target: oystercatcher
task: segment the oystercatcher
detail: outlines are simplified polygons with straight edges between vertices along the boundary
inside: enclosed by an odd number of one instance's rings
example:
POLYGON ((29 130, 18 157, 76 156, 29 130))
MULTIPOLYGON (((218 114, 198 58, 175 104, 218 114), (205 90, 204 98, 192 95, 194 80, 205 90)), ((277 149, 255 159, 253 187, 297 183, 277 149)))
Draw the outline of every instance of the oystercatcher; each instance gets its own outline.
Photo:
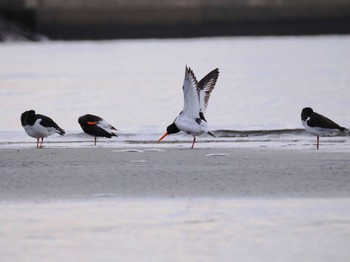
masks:
POLYGON ((314 112, 312 108, 308 107, 307 107, 302 110, 301 115, 301 119, 302 123, 305 128, 306 131, 311 134, 317 136, 317 143, 316 148, 319 149, 319 136, 324 135, 328 133, 330 133, 336 130, 343 131, 347 130, 346 129, 345 127, 340 126, 336 123, 326 117, 315 112, 314 112))
POLYGON ((79 117, 78 121, 80 125, 84 132, 92 136, 94 136, 94 145, 96 145, 97 136, 98 137, 103 137, 110 138, 113 136, 118 136, 115 132, 117 129, 111 125, 105 120, 98 116, 89 114, 86 114, 86 115, 79 117))
POLYGON ((193 136, 193 140, 191 148, 192 149, 196 141, 196 136, 202 134, 206 133, 214 137, 216 136, 209 130, 205 116, 206 110, 212 90, 213 91, 219 75, 219 69, 217 68, 213 70, 198 82, 192 70, 186 66, 183 86, 184 100, 184 104, 183 109, 175 119, 172 124, 167 127, 167 132, 157 141, 159 142, 166 136, 169 134, 173 134, 182 131, 193 136))
POLYGON ((21 114, 21 123, 23 127, 28 135, 37 139, 37 148, 43 148, 43 140, 50 135, 57 133, 61 135, 65 135, 65 131, 61 128, 49 117, 40 114, 36 114, 34 110, 29 110, 21 114), (40 140, 41 138, 41 142, 40 144, 40 140))

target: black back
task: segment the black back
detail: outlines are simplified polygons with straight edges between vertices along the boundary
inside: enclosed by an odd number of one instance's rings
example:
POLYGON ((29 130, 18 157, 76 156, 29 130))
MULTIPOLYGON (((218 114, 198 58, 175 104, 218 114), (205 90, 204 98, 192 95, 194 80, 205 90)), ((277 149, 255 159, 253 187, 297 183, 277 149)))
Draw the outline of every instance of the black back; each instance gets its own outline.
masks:
POLYGON ((317 127, 331 129, 337 129, 341 131, 343 131, 347 129, 345 128, 340 126, 336 123, 324 116, 313 111, 313 109, 309 107, 303 109, 301 114, 301 118, 304 122, 307 118, 311 118, 307 121, 308 126, 313 127, 317 127))
MULTIPOLYGON (((117 136, 116 134, 107 132, 107 131, 102 128, 101 128, 95 124, 88 124, 88 122, 94 122, 98 123, 99 121, 104 120, 100 117, 95 115, 87 114, 86 115, 79 117, 78 121, 80 125, 84 132, 90 135, 97 137, 103 137, 110 138, 113 136, 117 136)), ((110 128, 115 130, 117 130, 113 127, 110 128)))
POLYGON ((49 127, 54 128, 58 131, 60 135, 64 135, 65 133, 65 131, 56 124, 51 118, 44 115, 39 114, 35 114, 35 112, 34 110, 30 110, 23 113, 22 112, 21 118, 21 122, 22 126, 27 125, 33 126, 37 119, 41 119, 40 124, 41 125, 45 127, 49 127))

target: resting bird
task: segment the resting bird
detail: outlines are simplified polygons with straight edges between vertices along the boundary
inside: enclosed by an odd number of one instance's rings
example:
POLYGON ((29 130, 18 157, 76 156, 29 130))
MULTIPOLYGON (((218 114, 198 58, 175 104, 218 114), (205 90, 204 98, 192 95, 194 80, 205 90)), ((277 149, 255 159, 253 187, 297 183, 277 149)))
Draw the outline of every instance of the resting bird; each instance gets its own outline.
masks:
POLYGON ((25 111, 21 116, 21 123, 27 134, 32 137, 37 139, 37 148, 43 148, 43 140, 50 135, 57 133, 61 135, 65 135, 65 131, 61 128, 49 117, 43 115, 37 114, 36 115, 34 110, 28 110, 30 111, 25 111), (41 138, 41 142, 40 144, 40 140, 41 138))
POLYGON ((86 114, 86 115, 79 117, 78 121, 80 125, 84 132, 92 136, 94 136, 94 145, 96 145, 97 136, 98 137, 103 137, 110 138, 113 136, 118 136, 115 132, 117 129, 111 125, 105 120, 98 116, 93 115, 89 114, 86 114))
POLYGON ((346 128, 340 126, 336 123, 326 117, 315 112, 314 112, 312 108, 308 107, 307 107, 302 110, 301 117, 301 119, 302 123, 305 128, 306 131, 311 134, 317 136, 317 143, 316 148, 319 149, 319 136, 324 135, 328 133, 330 133, 335 130, 344 131, 346 130, 346 128))
POLYGON ((182 131, 193 136, 193 140, 191 148, 192 149, 196 141, 196 136, 206 133, 214 137, 216 136, 209 130, 205 116, 206 111, 211 93, 213 91, 219 75, 219 69, 217 68, 210 72, 202 79, 198 83, 192 70, 186 66, 185 75, 183 86, 184 100, 184 104, 183 109, 175 119, 173 123, 167 127, 167 132, 157 141, 160 142, 165 137, 170 134, 179 133, 177 132, 182 131))

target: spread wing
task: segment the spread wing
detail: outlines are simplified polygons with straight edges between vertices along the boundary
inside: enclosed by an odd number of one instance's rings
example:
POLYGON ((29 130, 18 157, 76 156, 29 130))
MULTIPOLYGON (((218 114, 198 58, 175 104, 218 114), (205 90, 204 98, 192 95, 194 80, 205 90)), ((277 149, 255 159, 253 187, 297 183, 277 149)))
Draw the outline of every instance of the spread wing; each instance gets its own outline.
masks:
POLYGON ((206 111, 211 93, 213 90, 217 81, 219 74, 219 70, 220 69, 216 68, 209 73, 199 81, 198 86, 200 106, 200 112, 204 114, 206 113, 206 111))
POLYGON ((198 83, 194 74, 192 70, 186 66, 185 75, 183 86, 184 100, 184 105, 183 109, 182 114, 186 115, 190 117, 197 118, 199 117, 200 105, 199 100, 200 102, 200 99, 198 89, 198 83))

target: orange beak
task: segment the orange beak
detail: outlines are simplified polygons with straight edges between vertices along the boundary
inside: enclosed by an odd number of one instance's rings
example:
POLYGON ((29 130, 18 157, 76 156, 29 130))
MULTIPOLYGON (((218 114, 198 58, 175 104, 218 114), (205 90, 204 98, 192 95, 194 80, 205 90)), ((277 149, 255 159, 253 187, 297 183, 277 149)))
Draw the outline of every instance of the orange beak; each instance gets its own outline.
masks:
POLYGON ((88 125, 95 125, 97 123, 95 122, 87 122, 88 125))
POLYGON ((159 142, 165 137, 169 134, 168 133, 167 131, 158 141, 159 142))

